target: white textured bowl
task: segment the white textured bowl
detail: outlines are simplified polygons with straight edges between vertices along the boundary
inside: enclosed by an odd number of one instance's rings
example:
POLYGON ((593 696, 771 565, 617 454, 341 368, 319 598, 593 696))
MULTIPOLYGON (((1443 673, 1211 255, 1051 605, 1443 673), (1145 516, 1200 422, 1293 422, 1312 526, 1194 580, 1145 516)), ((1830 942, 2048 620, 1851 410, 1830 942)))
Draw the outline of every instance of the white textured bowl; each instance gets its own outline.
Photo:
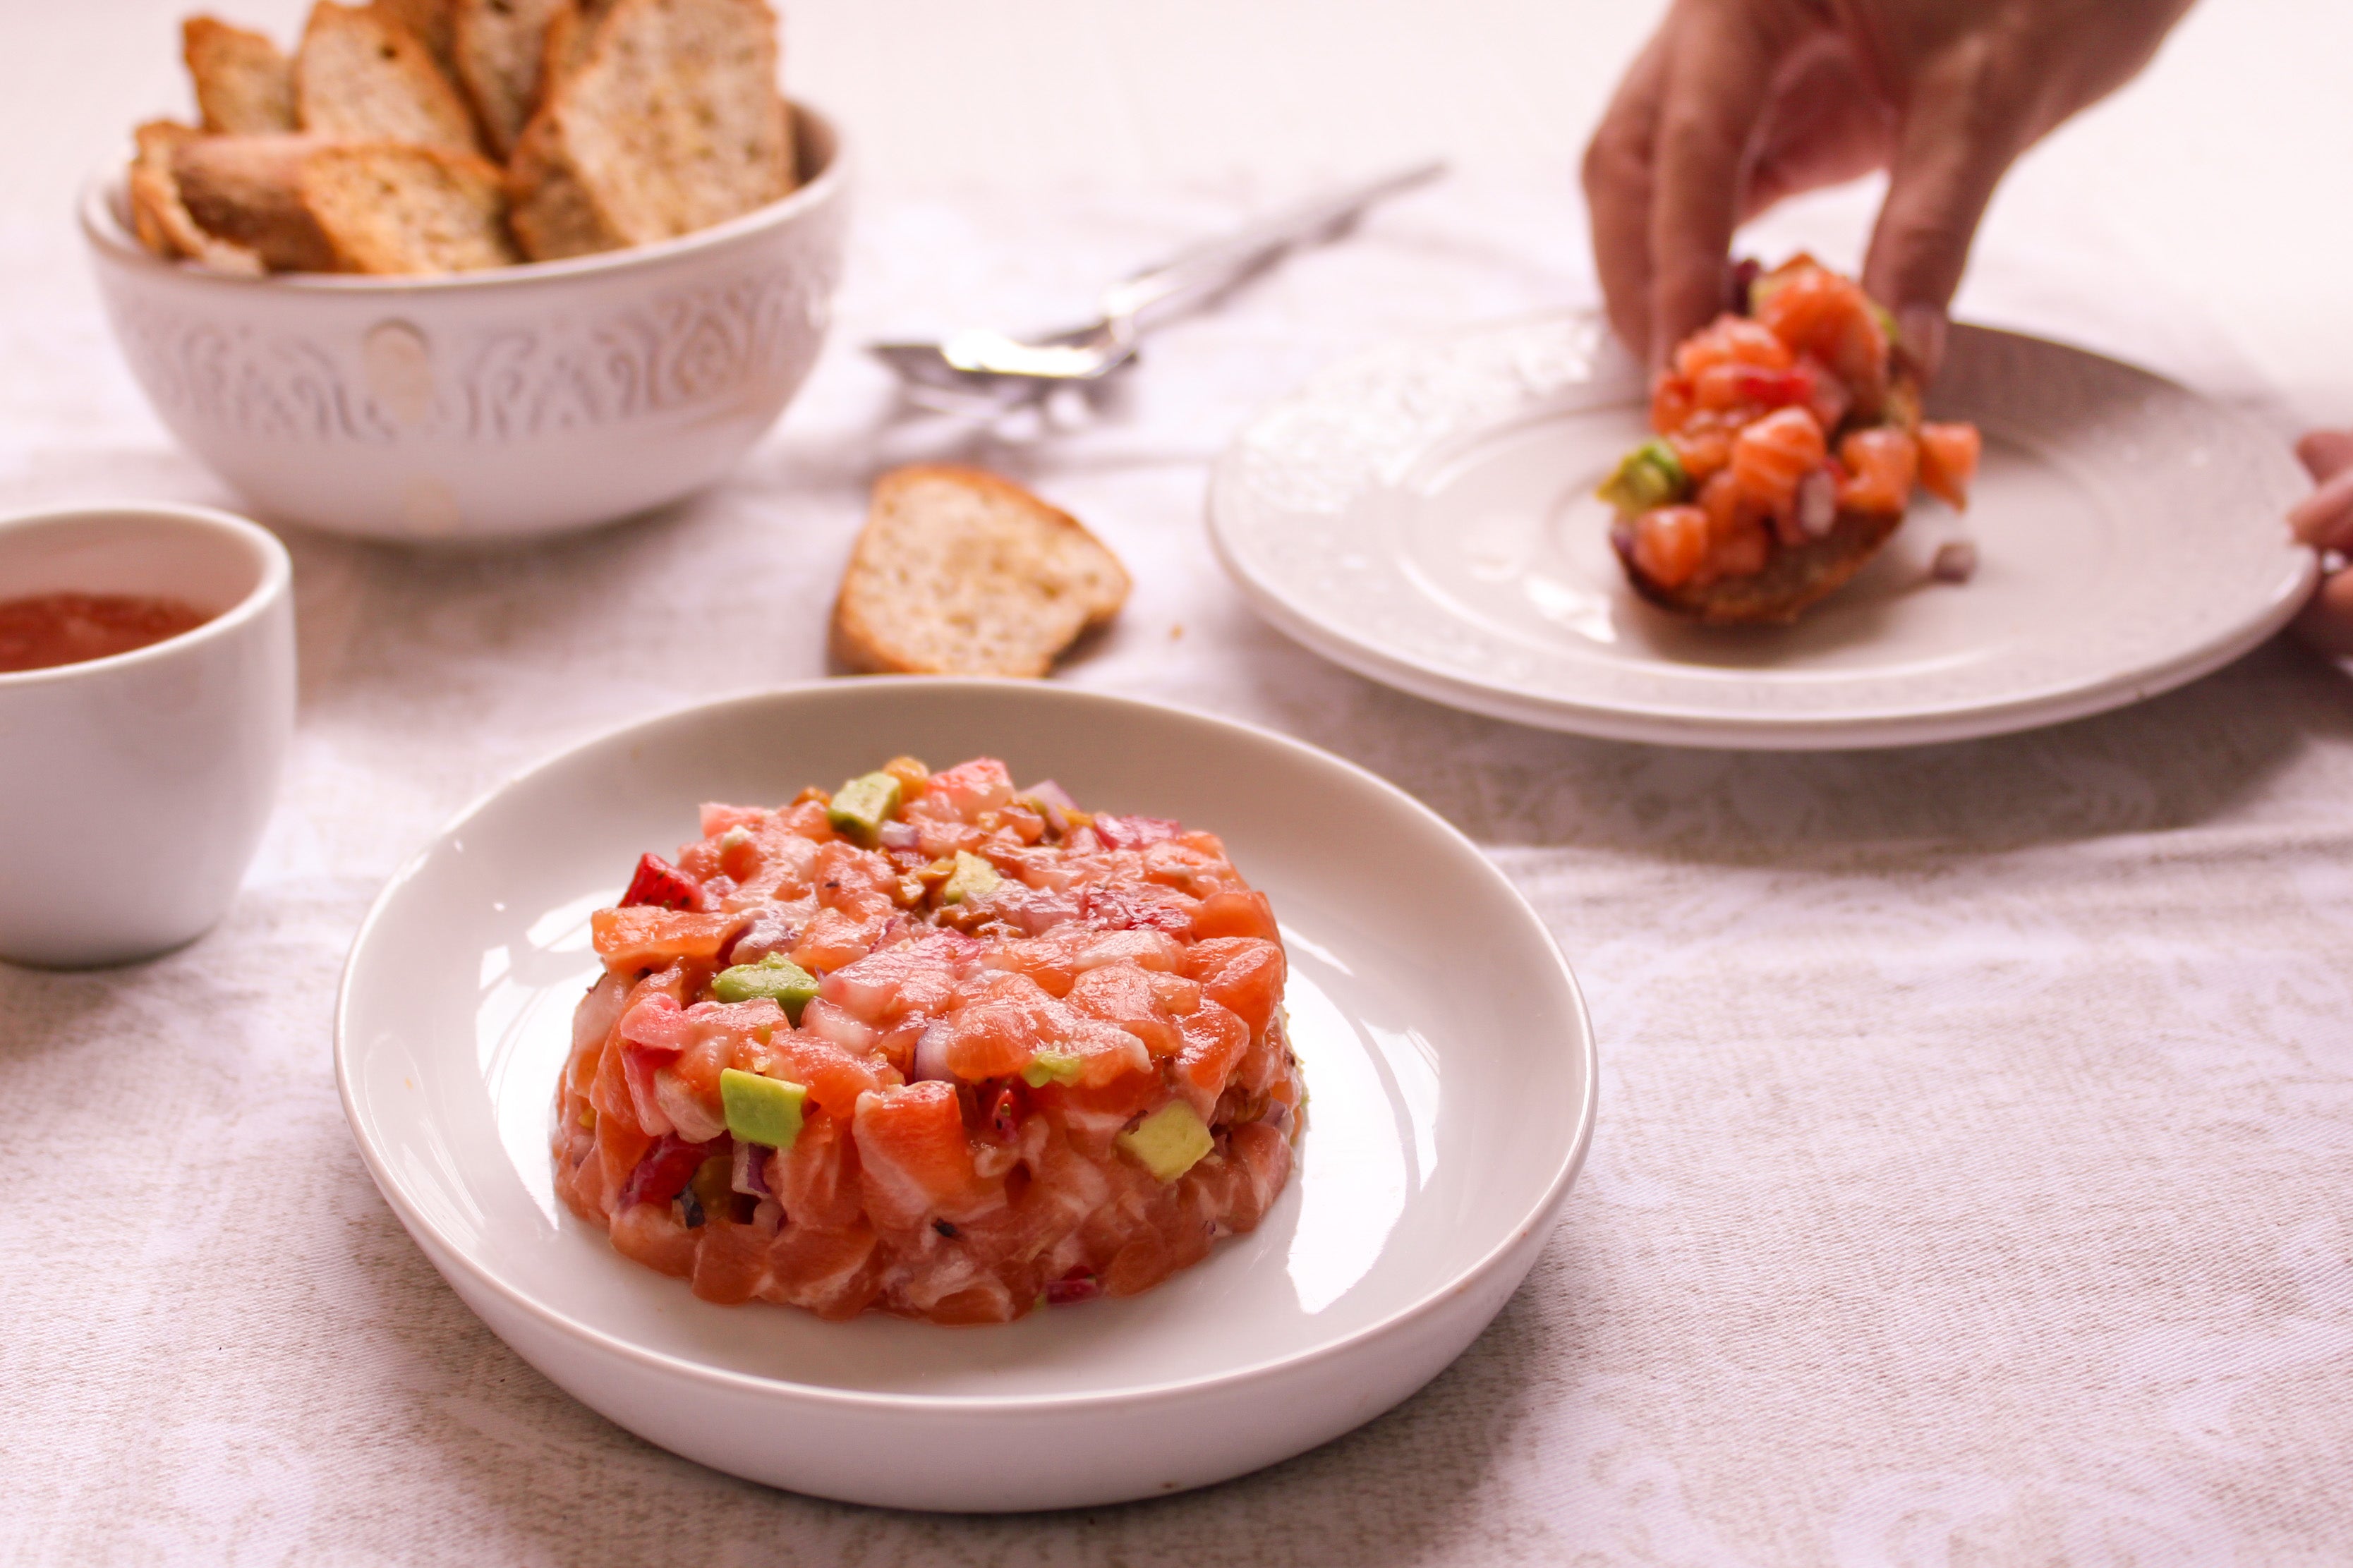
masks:
POLYGON ((595 740, 511 782, 462 815, 395 877, 355 939, 338 1008, 335 1060, 345 1108, 365 1163, 396 1215, 459 1296, 516 1351, 582 1401, 653 1442, 727 1472, 813 1494, 907 1509, 1001 1510, 1100 1504, 1204 1485, 1290 1457, 1387 1411, 1451 1362, 1509 1298, 1546 1242, 1591 1135, 1594 1047, 1574 978, 1537 915, 1468 840, 1399 790, 1323 752, 1250 727, 1142 701, 1036 683, 872 679, 817 684, 690 708, 595 740), (839 1325, 765 1303, 720 1308, 622 1257, 554 1199, 547 1151, 552 1097, 577 997, 597 968, 586 927, 640 854, 692 836, 699 800, 779 801, 904 750, 938 763, 994 752, 1024 781, 1053 775, 1086 805, 1176 817, 1222 833, 1237 865, 1272 899, 1293 963, 1286 1002, 1310 1096, 1298 1174, 1261 1226, 1145 1296, 1036 1313, 1009 1325, 953 1330, 873 1315, 839 1325))
POLYGON ((847 171, 838 135, 827 119, 795 106, 804 184, 789 196, 742 217, 672 241, 584 258, 440 278, 392 279, 301 274, 244 279, 153 257, 127 229, 120 169, 105 170, 86 187, 79 214, 109 318, 136 378, 172 433, 267 517, 341 533, 421 542, 527 536, 602 523, 677 499, 719 479, 776 419, 814 363, 828 326, 844 247, 847 171))

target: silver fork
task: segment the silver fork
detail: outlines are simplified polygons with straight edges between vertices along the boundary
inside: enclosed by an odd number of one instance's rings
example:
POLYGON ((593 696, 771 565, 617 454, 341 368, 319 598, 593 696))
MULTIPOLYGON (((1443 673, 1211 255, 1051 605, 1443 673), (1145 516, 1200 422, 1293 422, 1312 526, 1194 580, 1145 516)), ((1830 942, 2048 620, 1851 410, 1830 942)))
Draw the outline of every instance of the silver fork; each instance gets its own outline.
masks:
POLYGON ((1098 319, 1076 327, 1023 339, 987 328, 960 331, 937 342, 882 342, 868 343, 868 351, 895 372, 916 400, 959 413, 1001 413, 1018 408, 1060 389, 1094 383, 1134 359, 1141 331, 1223 291, 1300 244, 1332 235, 1373 203, 1426 183, 1443 173, 1446 164, 1435 160, 1301 201, 1112 285, 1100 298, 1098 319))

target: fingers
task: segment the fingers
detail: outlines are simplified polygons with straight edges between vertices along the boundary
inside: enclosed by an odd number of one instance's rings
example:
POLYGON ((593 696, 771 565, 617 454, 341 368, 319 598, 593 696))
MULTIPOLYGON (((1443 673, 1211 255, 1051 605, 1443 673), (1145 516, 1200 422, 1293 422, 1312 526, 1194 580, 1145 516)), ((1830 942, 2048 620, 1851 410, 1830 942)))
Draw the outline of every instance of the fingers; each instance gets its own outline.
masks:
POLYGON ((1586 151, 1582 174, 1597 268, 1611 325, 1638 359, 1649 353, 1650 210, 1652 185, 1651 152, 1671 19, 1651 40, 1628 71, 1586 151))
POLYGON ((2000 68, 1992 46, 1970 37, 1956 43, 1916 83, 1905 113, 1891 169, 1889 190, 1876 226, 1864 268, 1864 288, 1895 312, 1907 348, 1930 374, 1941 357, 1947 307, 1960 279, 1973 237, 1995 187, 2030 137, 2030 104, 2019 95, 2015 73, 2000 68))
POLYGON ((2297 636, 2316 649, 2333 658, 2353 658, 2353 570, 2341 571, 2324 580, 2311 601, 2293 624, 2297 636))
POLYGON ((2344 431, 2321 429, 2309 432, 2297 442, 2296 453, 2316 480, 2325 481, 2353 465, 2353 430, 2344 431))
POLYGON ((2353 467, 2340 468, 2289 510, 2288 520, 2297 540, 2323 551, 2353 552, 2353 467))
POLYGON ((1654 358, 1717 315, 1725 299, 1727 256, 1739 209, 1751 136, 1762 119, 1776 71, 1800 37, 1800 16, 1778 0, 1683 0, 1672 22, 1655 122, 1650 224, 1650 348, 1654 358))

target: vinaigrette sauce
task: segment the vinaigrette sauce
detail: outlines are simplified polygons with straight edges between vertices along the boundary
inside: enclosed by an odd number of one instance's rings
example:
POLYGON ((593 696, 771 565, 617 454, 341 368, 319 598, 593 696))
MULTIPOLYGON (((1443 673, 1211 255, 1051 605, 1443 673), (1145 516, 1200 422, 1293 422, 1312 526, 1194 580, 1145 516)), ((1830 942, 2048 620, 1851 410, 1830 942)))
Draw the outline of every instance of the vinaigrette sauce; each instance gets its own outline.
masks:
POLYGON ((182 600, 157 596, 58 592, 0 601, 0 674, 65 666, 132 651, 194 629, 214 617, 182 600))

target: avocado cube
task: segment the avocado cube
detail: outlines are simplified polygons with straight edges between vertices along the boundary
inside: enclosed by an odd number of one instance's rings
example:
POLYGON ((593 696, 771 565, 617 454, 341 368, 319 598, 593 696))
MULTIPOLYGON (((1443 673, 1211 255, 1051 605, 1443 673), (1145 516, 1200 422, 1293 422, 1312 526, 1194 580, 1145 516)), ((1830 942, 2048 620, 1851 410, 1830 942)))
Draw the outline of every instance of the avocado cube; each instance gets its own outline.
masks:
POLYGON ((958 904, 985 896, 997 887, 1003 879, 987 860, 965 851, 958 850, 955 855, 954 869, 941 890, 942 904, 958 904))
POLYGON ((806 1088, 798 1084, 731 1068, 721 1072, 721 1096, 728 1132, 740 1141, 788 1151, 795 1143, 802 1125, 806 1088))
POLYGON ((848 781, 832 795, 828 809, 828 820, 834 830, 861 846, 871 847, 876 843, 881 826, 893 816, 902 801, 902 781, 887 772, 873 772, 848 781))
POLYGON ((1651 439, 1628 455, 1596 493, 1602 500, 1632 516, 1680 500, 1690 491, 1689 477, 1673 447, 1662 440, 1651 439))
POLYGON ((1155 1179, 1165 1184, 1175 1182, 1214 1148, 1208 1129, 1191 1107, 1180 1100, 1169 1103, 1116 1138, 1115 1144, 1144 1166, 1155 1179))
POLYGON ((765 997, 776 1000, 792 1023, 797 1026, 806 1005, 818 994, 819 983, 817 978, 781 954, 771 953, 754 964, 735 965, 721 972, 712 982, 712 994, 723 1003, 739 1003, 765 997))
POLYGON ((1042 1050, 1020 1071, 1023 1080, 1032 1088, 1041 1088, 1050 1083, 1063 1085, 1074 1084, 1080 1079, 1083 1067, 1083 1059, 1074 1054, 1042 1050))

